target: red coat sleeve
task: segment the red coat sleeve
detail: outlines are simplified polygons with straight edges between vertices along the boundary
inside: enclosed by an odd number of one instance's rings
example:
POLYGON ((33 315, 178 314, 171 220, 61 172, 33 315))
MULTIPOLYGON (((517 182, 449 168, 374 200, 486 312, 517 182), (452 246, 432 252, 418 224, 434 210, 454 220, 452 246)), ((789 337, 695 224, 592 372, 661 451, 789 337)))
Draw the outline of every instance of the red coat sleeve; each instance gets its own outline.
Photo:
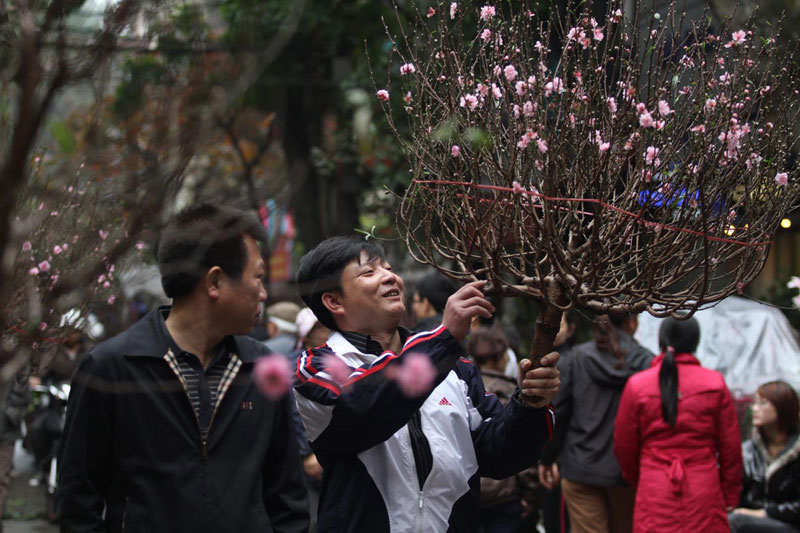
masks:
POLYGON ((737 507, 741 489, 743 464, 741 449, 741 439, 737 416, 732 397, 727 387, 723 384, 721 407, 717 410, 716 433, 718 437, 717 446, 719 458, 721 485, 727 507, 737 507))
POLYGON ((636 392, 633 385, 632 380, 628 380, 622 395, 615 423, 614 440, 614 452, 622 471, 623 477, 633 486, 637 486, 639 474, 639 464, 641 449, 641 427, 636 398, 636 392))

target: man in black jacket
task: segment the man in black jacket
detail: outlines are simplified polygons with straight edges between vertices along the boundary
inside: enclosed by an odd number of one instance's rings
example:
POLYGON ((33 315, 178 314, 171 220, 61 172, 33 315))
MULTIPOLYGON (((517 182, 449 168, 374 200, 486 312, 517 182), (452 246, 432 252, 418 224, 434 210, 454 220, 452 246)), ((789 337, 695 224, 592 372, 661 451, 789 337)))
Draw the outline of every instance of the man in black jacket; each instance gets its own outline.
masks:
POLYGON ((150 313, 124 333, 97 346, 83 359, 73 382, 62 445, 59 481, 63 531, 188 532, 301 532, 309 528, 306 495, 291 417, 290 395, 275 403, 259 394, 251 378, 254 361, 266 351, 261 343, 241 336, 254 327, 267 294, 261 281, 266 269, 257 244, 265 238, 257 218, 235 209, 203 205, 184 210, 164 229, 158 252, 163 288, 174 304, 150 313))

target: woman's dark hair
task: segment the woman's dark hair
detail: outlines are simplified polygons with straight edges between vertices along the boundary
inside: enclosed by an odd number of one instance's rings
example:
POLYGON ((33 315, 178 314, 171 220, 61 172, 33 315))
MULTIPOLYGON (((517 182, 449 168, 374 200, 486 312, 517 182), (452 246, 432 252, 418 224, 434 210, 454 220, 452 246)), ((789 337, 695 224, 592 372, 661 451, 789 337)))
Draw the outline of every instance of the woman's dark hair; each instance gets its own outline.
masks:
POLYGON ((243 236, 248 235, 260 242, 266 242, 266 233, 258 218, 254 213, 227 206, 218 206, 210 204, 200 204, 182 210, 164 227, 158 247, 157 256, 163 289, 169 298, 179 298, 189 294, 210 268, 218 265, 224 273, 236 280, 240 279, 247 261, 247 250, 243 236))
POLYGON ((699 324, 695 318, 682 319, 680 320, 670 317, 662 322, 659 331, 659 346, 665 353, 659 372, 659 381, 663 421, 674 428, 677 420, 678 404, 678 376, 675 353, 694 353, 699 342, 700 336, 699 324))
POLYGON ((310 308, 321 323, 329 329, 339 331, 330 311, 322 304, 322 296, 325 292, 336 291, 341 291, 341 275, 344 268, 352 261, 360 261, 361 251, 366 251, 369 260, 376 258, 386 259, 383 247, 373 240, 366 240, 362 237, 356 236, 339 236, 326 239, 302 257, 297 276, 297 282, 300 295, 305 304, 310 308))
POLYGON ((618 360, 617 367, 621 368, 628 352, 619 345, 619 328, 631 317, 630 313, 623 312, 621 313, 610 313, 606 315, 601 315, 597 317, 594 323, 594 338, 597 349, 614 355, 618 360))
MULTIPOLYGON (((790 436, 798 432, 800 428, 800 404, 797 393, 788 383, 781 381, 773 381, 761 385, 758 389, 758 394, 775 406, 777 414, 777 424, 779 430, 790 436)), ((762 438, 767 439, 762 430, 762 438)))

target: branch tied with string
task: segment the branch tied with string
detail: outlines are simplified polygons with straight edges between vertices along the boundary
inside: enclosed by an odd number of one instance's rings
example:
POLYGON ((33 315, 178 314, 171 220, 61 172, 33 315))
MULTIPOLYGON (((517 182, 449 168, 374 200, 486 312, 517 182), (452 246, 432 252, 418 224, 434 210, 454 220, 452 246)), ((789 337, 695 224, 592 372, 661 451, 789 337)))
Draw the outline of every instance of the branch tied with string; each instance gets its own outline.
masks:
POLYGON ((415 21, 392 36, 392 61, 384 84, 376 85, 376 95, 399 142, 405 147, 413 178, 398 208, 399 225, 413 257, 458 280, 489 279, 495 293, 534 298, 542 307, 531 354, 535 361, 550 350, 563 310, 575 307, 601 313, 647 311, 657 316, 684 316, 738 291, 760 273, 781 217, 795 205, 800 189, 795 165, 800 107, 798 65, 790 59, 799 46, 779 47, 780 31, 767 38, 755 34, 752 24, 733 29, 728 21, 716 21, 709 7, 699 19, 687 19, 684 5, 674 0, 662 13, 638 0, 626 14, 623 2, 609 2, 605 13, 594 13, 590 2, 560 10, 530 2, 486 2, 434 2, 426 9, 417 8, 415 21), (399 122, 407 119, 408 134, 399 122))

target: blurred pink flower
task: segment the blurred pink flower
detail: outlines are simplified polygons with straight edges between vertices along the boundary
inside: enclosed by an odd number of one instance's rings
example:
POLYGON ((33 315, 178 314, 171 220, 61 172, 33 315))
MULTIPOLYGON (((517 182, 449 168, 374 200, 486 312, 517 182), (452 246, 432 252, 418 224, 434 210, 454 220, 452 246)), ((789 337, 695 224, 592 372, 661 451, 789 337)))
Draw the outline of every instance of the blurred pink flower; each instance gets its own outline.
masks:
POLYGON ((487 6, 489 5, 481 7, 480 12, 480 18, 485 21, 490 19, 495 16, 496 12, 494 6, 487 6))
POLYGON ((535 108, 534 104, 530 101, 526 101, 523 105, 523 113, 526 117, 530 117, 534 115, 535 108))
POLYGON ((608 97, 606 101, 609 111, 613 114, 617 112, 617 104, 615 98, 611 97, 608 97))
POLYGON ((513 181, 512 184, 512 188, 515 194, 516 193, 520 193, 524 190, 518 181, 513 181))
POLYGON ((667 102, 661 99, 658 103, 658 109, 661 116, 665 117, 672 113, 673 112, 670 108, 667 102))
POLYGON ((436 12, 436 11, 434 8, 430 7, 429 8, 427 12, 427 18, 430 18, 434 16, 436 12))
POLYGON ((380 101, 385 102, 389 100, 389 93, 386 89, 381 89, 376 92, 377 97, 380 101))
POLYGON ((116 300, 116 297, 112 295, 107 299, 107 303, 110 305, 113 305, 116 300))
POLYGON ((325 371, 330 375, 333 380, 341 386, 346 383, 352 373, 352 369, 342 360, 338 357, 334 355, 329 355, 324 358, 324 365, 325 371))
POLYGON ((53 253, 56 255, 59 255, 63 250, 61 246, 60 245, 56 245, 53 249, 53 253))
POLYGON ((488 29, 485 29, 481 32, 480 37, 482 40, 487 41, 491 38, 491 30, 487 28, 488 29))
POLYGON ((45 272, 49 271, 50 267, 50 264, 46 259, 38 264, 39 271, 41 272, 45 272))
POLYGON ((110 283, 109 281, 105 281, 102 285, 103 288, 106 289, 110 288, 110 283))
POLYGON ((737 31, 732 33, 732 39, 735 44, 743 44, 746 40, 747 35, 745 31, 743 30, 739 30, 737 31))
POLYGON ((101 230, 98 231, 98 233, 101 239, 104 240, 108 237, 109 233, 105 231, 101 229, 101 230))
POLYGON ((777 184, 781 186, 785 186, 788 185, 788 174, 785 172, 781 173, 779 173, 775 176, 775 180, 777 184))
POLYGON ((705 110, 711 112, 709 111, 713 111, 716 106, 717 102, 715 99, 711 98, 712 99, 707 99, 705 103, 705 110))
POLYGON ((786 286, 790 289, 800 289, 800 277, 796 276, 792 276, 786 286))
POLYGON ((292 382, 292 375, 291 366, 287 358, 281 354, 273 354, 259 358, 253 369, 253 380, 261 392, 270 400, 277 401, 287 394, 291 388, 292 382))
POLYGON ((32 246, 30 241, 24 241, 22 245, 22 250, 25 251, 30 251, 32 250, 32 246))
POLYGON ((475 95, 467 94, 461 98, 460 103, 460 107, 467 107, 471 111, 475 109, 479 105, 478 99, 475 95))
POLYGON ((701 124, 689 129, 694 133, 703 133, 707 130, 706 129, 705 125, 701 124))
POLYGON ((450 5, 450 16, 451 20, 455 18, 458 9, 458 5, 457 2, 452 2, 450 5))
POLYGON ((425 395, 431 391, 436 377, 436 371, 428 356, 420 353, 408 353, 402 357, 403 362, 394 374, 394 378, 399 388, 403 394, 409 397, 417 397, 425 395))
POLYGON ((542 139, 538 139, 537 142, 537 146, 540 152, 545 154, 548 150, 548 146, 546 142, 542 139))
POLYGON ((140 251, 144 249, 145 245, 143 242, 137 242, 135 246, 137 250, 141 250, 140 251))
POLYGON ((611 144, 607 142, 604 142, 599 145, 599 151, 600 153, 604 153, 608 151, 610 149, 611 145, 611 144))
POLYGON ((517 95, 520 96, 524 96, 527 92, 527 83, 523 81, 518 81, 515 85, 515 90, 517 95))
POLYGON ((29 269, 28 273, 31 275, 37 275, 39 274, 39 270, 37 267, 33 267, 29 269))
POLYGON ((498 100, 502 98, 502 92, 498 86, 492 82, 491 87, 491 91, 494 98, 498 100))
POLYGON ((39 329, 40 331, 44 331, 47 329, 48 325, 47 323, 43 321, 39 325, 39 329))
POLYGON ((451 153, 452 157, 459 157, 460 155, 460 150, 461 152, 460 146, 456 145, 452 145, 454 146, 451 146, 451 153))
POLYGON ((409 90, 404 97, 404 101, 406 104, 410 104, 412 101, 412 94, 409 90))
POLYGON ((595 40, 599 42, 603 40, 604 38, 604 34, 602 28, 597 27, 599 28, 594 28, 593 32, 593 36, 595 40))

